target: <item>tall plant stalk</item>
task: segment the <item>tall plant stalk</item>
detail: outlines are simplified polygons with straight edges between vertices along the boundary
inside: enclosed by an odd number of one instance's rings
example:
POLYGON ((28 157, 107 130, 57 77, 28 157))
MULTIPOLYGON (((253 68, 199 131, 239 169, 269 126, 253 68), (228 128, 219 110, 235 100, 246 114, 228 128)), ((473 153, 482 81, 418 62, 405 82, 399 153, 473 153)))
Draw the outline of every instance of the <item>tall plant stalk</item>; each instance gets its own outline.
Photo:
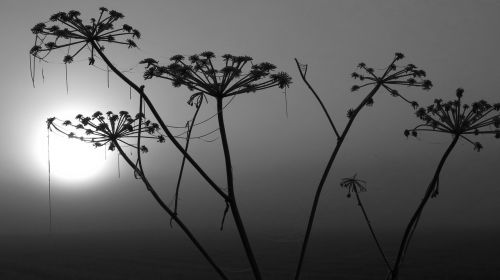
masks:
POLYGON ((464 140, 473 145, 474 149, 479 152, 483 147, 479 142, 473 142, 469 137, 487 134, 494 135, 495 138, 500 139, 500 102, 492 105, 483 100, 475 102, 470 105, 462 103, 464 89, 458 88, 456 92, 457 99, 452 101, 444 102, 440 99, 435 99, 434 103, 424 108, 419 108, 416 112, 416 116, 424 122, 424 123, 404 132, 407 137, 411 135, 417 137, 419 132, 443 133, 452 136, 452 140, 442 157, 427 188, 421 201, 409 221, 405 229, 394 265, 392 272, 389 277, 394 280, 398 279, 401 266, 408 249, 409 245, 425 207, 430 199, 439 196, 439 177, 443 167, 447 159, 459 140, 464 140))
POLYGON ((459 135, 455 135, 452 141, 441 158, 430 183, 427 188, 423 198, 415 211, 406 227, 398 252, 398 254, 391 273, 391 279, 397 280, 399 276, 399 271, 402 261, 407 250, 414 230, 415 230, 424 208, 427 203, 433 194, 438 183, 440 174, 443 167, 448 157, 453 149, 456 145, 460 137, 459 135))
POLYGON ((224 154, 226 174, 229 198, 228 202, 230 206, 231 212, 246 254, 251 266, 255 279, 260 280, 262 276, 260 271, 246 232, 244 225, 239 212, 234 191, 234 183, 230 152, 225 127, 223 112, 223 98, 221 97, 216 99, 217 105, 217 113, 221 139, 224 154))
POLYGON ((175 55, 170 58, 171 64, 165 66, 159 65, 158 61, 151 58, 144 59, 141 63, 147 64, 144 76, 147 80, 154 77, 170 80, 175 87, 185 86, 190 91, 194 92, 189 100, 202 96, 212 96, 216 101, 218 128, 220 132, 225 164, 228 197, 221 225, 221 230, 227 213, 230 209, 242 244, 251 267, 255 279, 263 279, 251 246, 236 200, 232 165, 224 119, 224 111, 223 100, 227 97, 233 98, 240 94, 254 92, 274 87, 284 88, 289 86, 291 79, 285 72, 272 73, 277 67, 268 62, 252 64, 250 71, 243 72, 245 68, 253 59, 248 56, 236 56, 228 54, 223 55, 223 65, 220 69, 216 68, 215 53, 208 51, 190 56, 187 61, 183 55, 175 55))
POLYGON ((49 234, 53 233, 52 232, 52 203, 51 184, 51 169, 50 150, 50 127, 47 127, 47 150, 48 178, 48 195, 49 215, 49 234))
POLYGON ((296 271, 295 275, 295 279, 299 280, 301 271, 310 236, 321 194, 323 187, 330 172, 330 170, 341 147, 346 137, 348 132, 354 121, 357 115, 361 110, 365 106, 369 99, 373 97, 379 89, 381 85, 377 84, 364 99, 353 112, 353 113, 342 133, 338 139, 334 149, 323 172, 322 176, 316 190, 314 197, 312 206, 309 217, 305 234, 302 244, 299 260, 296 271))
POLYGON ((357 201, 357 203, 361 210, 363 214, 365 220, 368 226, 373 239, 376 244, 377 248, 385 263, 390 272, 392 268, 382 248, 371 223, 369 219, 366 211, 363 205, 360 197, 359 192, 366 192, 366 181, 356 178, 356 173, 353 177, 349 178, 343 178, 340 184, 342 188, 347 188, 348 192, 347 197, 350 198, 352 191, 354 193, 357 201))
POLYGON ((418 70, 413 63, 399 69, 395 64, 395 62, 404 58, 404 54, 396 53, 394 58, 390 64, 385 69, 382 75, 379 76, 375 75, 374 69, 366 67, 366 63, 361 63, 357 66, 366 72, 367 76, 361 75, 355 72, 351 76, 365 83, 361 85, 356 85, 351 88, 353 92, 367 86, 374 86, 368 94, 355 109, 349 109, 347 115, 349 119, 344 129, 339 135, 323 103, 312 87, 306 79, 307 68, 301 67, 302 65, 296 60, 297 67, 303 80, 319 102, 332 127, 337 137, 337 142, 327 163, 315 192, 306 230, 302 244, 294 279, 299 280, 314 221, 322 190, 338 153, 354 121, 361 110, 366 106, 371 106, 374 102, 373 98, 381 87, 386 89, 392 96, 399 97, 413 106, 419 106, 416 102, 410 101, 404 97, 396 90, 391 87, 394 85, 401 85, 421 87, 425 90, 432 88, 432 83, 428 80, 421 80, 427 74, 422 70, 418 70), (418 82, 415 78, 421 79, 418 82))

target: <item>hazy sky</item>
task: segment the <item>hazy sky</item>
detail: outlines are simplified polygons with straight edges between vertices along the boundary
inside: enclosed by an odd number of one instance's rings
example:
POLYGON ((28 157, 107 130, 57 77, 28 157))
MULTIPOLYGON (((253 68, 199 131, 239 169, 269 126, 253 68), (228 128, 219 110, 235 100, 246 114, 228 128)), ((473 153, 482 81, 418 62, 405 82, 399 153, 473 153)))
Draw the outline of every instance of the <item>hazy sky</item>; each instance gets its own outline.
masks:
MULTIPOLYGON (((166 81, 142 81, 142 67, 136 64, 142 58, 153 57, 165 62, 174 54, 188 55, 211 49, 219 56, 225 53, 253 56, 254 61, 270 61, 294 77, 294 84, 287 91, 288 117, 282 90, 274 89, 238 97, 227 109, 227 127, 234 168, 236 194, 251 233, 277 229, 299 235, 303 232, 315 189, 334 144, 334 137, 320 108, 300 79, 293 58, 309 65, 308 77, 324 101, 338 127, 345 126, 347 109, 356 106, 367 92, 349 93, 353 81, 349 75, 361 61, 377 69, 385 67, 397 51, 407 55, 403 63, 413 63, 425 70, 435 86, 430 92, 403 88, 399 91, 423 105, 431 103, 434 98, 453 99, 456 87, 464 87, 466 102, 484 99, 494 102, 500 101, 498 82, 500 78, 500 40, 498 36, 500 5, 497 1, 248 1, 103 1, 49 0, 45 1, 3 0, 0 4, 0 33, 3 41, 0 73, 2 98, 0 111, 2 124, 0 175, 0 233, 46 232, 48 228, 46 117, 72 118, 78 113, 90 114, 97 110, 128 110, 135 113, 137 97, 129 98, 129 90, 122 81, 111 75, 108 89, 105 72, 87 65, 85 56, 68 67, 69 94, 66 94, 64 67, 61 54, 52 55, 47 64, 37 67, 35 89, 31 85, 28 54, 34 40, 29 28, 58 11, 79 10, 85 20, 95 16, 100 6, 120 11, 127 17, 122 21, 140 30, 139 50, 109 49, 111 59, 134 80, 145 85, 151 98, 157 105, 168 124, 183 125, 193 110, 185 102, 190 95, 184 88, 174 88, 166 81)), ((315 230, 365 229, 359 209, 339 186, 339 179, 355 174, 368 182, 368 192, 362 196, 375 226, 381 229, 402 229, 421 197, 450 138, 423 135, 418 139, 406 139, 402 131, 417 124, 412 108, 382 91, 376 96, 374 106, 363 110, 352 129, 327 182, 320 205, 315 230)), ((53 169, 52 183, 54 230, 62 232, 166 227, 168 220, 139 181, 134 180, 130 169, 122 163, 118 179, 116 154, 106 153, 87 147, 83 153, 96 154, 96 165, 102 166, 96 175, 81 180, 69 180, 59 171, 53 169)), ((498 228, 499 224, 495 214, 500 212, 500 190, 498 186, 500 142, 483 136, 484 151, 476 153, 469 144, 461 143, 450 157, 441 175, 441 195, 430 203, 422 219, 422 227, 498 228)), ((207 229, 217 229, 225 205, 189 166, 183 186, 181 213, 189 223, 207 229)), ((167 201, 171 201, 181 157, 170 144, 150 145, 153 152, 144 157, 148 175, 167 201)), ((208 143, 197 141, 191 147, 193 155, 216 181, 224 185, 223 159, 219 141, 208 143)), ((54 166, 73 166, 82 152, 57 163, 58 157, 52 158, 54 166)), ((53 155, 72 153, 62 147, 52 146, 53 155)), ((215 103, 210 101, 202 115, 207 116, 214 112, 215 103)), ((212 122, 198 129, 200 133, 211 130, 217 123, 212 122)))

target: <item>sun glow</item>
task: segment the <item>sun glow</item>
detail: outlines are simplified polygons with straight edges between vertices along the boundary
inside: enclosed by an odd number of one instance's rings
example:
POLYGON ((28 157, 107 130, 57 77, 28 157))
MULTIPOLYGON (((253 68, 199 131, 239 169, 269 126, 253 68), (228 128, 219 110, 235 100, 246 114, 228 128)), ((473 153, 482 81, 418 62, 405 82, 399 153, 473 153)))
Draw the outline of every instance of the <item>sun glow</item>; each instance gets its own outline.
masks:
MULTIPOLYGON (((103 169, 105 162, 106 152, 104 147, 98 148, 94 148, 91 144, 81 142, 75 139, 69 139, 67 136, 52 132, 49 132, 49 138, 45 137, 45 141, 39 141, 36 150, 39 160, 48 172, 50 158, 50 172, 52 178, 72 182, 82 181, 90 179, 99 174, 103 169), (47 139, 51 143, 47 147, 47 139)), ((109 152, 107 156, 111 156, 109 152)))

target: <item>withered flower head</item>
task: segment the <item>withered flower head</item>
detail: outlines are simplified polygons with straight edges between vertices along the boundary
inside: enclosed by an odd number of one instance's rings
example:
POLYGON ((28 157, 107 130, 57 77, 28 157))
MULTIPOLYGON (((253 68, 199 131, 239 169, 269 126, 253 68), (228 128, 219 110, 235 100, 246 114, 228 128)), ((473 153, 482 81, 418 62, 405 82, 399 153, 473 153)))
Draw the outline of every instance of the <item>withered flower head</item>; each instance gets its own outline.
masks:
MULTIPOLYGON (((378 85, 386 89, 393 97, 399 97, 416 109, 419 105, 414 101, 410 101, 402 95, 393 87, 403 85, 410 87, 420 87, 425 90, 429 90, 433 85, 430 80, 425 79, 426 75, 425 71, 417 68, 415 65, 411 64, 404 66, 399 66, 395 64, 404 58, 403 53, 396 53, 392 61, 382 72, 378 73, 372 68, 367 67, 365 63, 359 63, 358 68, 364 73, 353 72, 351 75, 352 78, 360 80, 361 84, 352 86, 350 91, 354 92, 359 90, 364 87, 372 85, 378 85)), ((373 104, 373 99, 371 103, 373 104)))
MULTIPOLYGON (((69 120, 60 121, 54 117, 47 119, 47 123, 48 129, 53 129, 71 138, 75 138, 84 142, 93 144, 96 148, 109 144, 109 150, 114 150, 116 144, 124 144, 125 146, 132 147, 137 149, 136 142, 139 133, 141 133, 141 138, 151 139, 155 139, 159 142, 165 142, 165 137, 160 132, 158 124, 145 120, 143 115, 139 114, 133 117, 126 111, 120 111, 117 115, 110 111, 105 114, 97 110, 92 116, 85 116, 78 114, 75 118, 77 121, 76 125, 69 120)), ((143 152, 149 151, 144 145, 139 148, 143 152)))
POLYGON ((93 17, 88 24, 84 24, 80 16, 80 12, 73 10, 66 12, 59 12, 52 15, 48 21, 36 24, 31 30, 35 37, 35 44, 30 51, 31 55, 37 58, 43 59, 56 49, 66 49, 67 53, 63 60, 64 63, 71 63, 78 54, 87 47, 90 49, 89 65, 95 63, 94 54, 94 47, 104 50, 104 44, 121 44, 133 48, 137 47, 136 43, 131 39, 140 38, 140 32, 127 24, 124 24, 120 27, 115 27, 118 20, 124 18, 124 15, 116 11, 100 7, 100 11, 97 20, 93 17))
POLYGON ((419 108, 416 112, 416 116, 425 123, 404 131, 405 136, 411 135, 416 137, 420 131, 445 133, 460 137, 473 145, 475 151, 480 151, 483 147, 480 143, 469 139, 473 136, 488 134, 494 135, 495 138, 500 139, 500 103, 490 104, 483 100, 475 102, 470 105, 462 103, 462 99, 464 90, 460 88, 456 91, 457 100, 444 102, 440 99, 435 99, 433 103, 425 108, 419 108))
POLYGON ((367 190, 366 187, 366 181, 356 178, 356 174, 352 177, 346 178, 342 178, 340 185, 342 188, 346 188, 348 191, 347 198, 351 197, 351 193, 353 192, 355 193, 364 192, 367 190))
POLYGON ((250 67, 246 67, 253 59, 248 56, 238 56, 227 54, 223 55, 221 65, 216 68, 215 61, 216 57, 214 52, 206 51, 199 54, 192 55, 186 60, 183 55, 176 55, 171 58, 171 63, 166 66, 159 65, 157 61, 151 58, 144 59, 141 63, 146 64, 146 69, 144 75, 144 79, 150 79, 154 77, 163 78, 171 81, 175 87, 185 86, 196 94, 205 94, 213 97, 220 98, 246 93, 258 91, 273 87, 286 88, 291 84, 291 78, 286 72, 280 72, 274 73, 276 66, 268 62, 252 64, 250 67))

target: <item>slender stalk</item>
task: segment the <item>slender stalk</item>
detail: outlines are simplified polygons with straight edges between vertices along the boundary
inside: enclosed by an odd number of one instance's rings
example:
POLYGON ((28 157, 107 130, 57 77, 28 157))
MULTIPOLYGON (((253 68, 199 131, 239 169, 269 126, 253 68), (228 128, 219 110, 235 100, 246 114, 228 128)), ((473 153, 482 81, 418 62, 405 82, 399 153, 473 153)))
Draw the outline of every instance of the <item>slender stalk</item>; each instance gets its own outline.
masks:
POLYGON ((412 233, 415 229, 421 215, 425 206, 435 190, 436 185, 439 179, 439 176, 445 162, 459 139, 460 135, 455 135, 452 141, 443 155, 439 163, 432 179, 428 186, 423 198, 417 208, 410 220, 406 228, 399 248, 398 255, 393 267, 390 279, 396 280, 399 276, 399 269, 402 263, 402 259, 406 253, 409 243, 411 239, 412 233))
POLYGON ((52 232, 52 207, 51 188, 51 171, 50 152, 50 130, 48 127, 47 132, 47 148, 48 172, 48 194, 49 214, 49 234, 53 233, 52 232))
POLYGON ((301 77, 302 79, 309 89, 313 94, 321 106, 334 132, 338 139, 340 135, 335 126, 327 110, 322 101, 319 97, 306 78, 306 71, 308 70, 303 71, 300 64, 296 58, 295 57, 295 61, 301 77))
POLYGON ((346 136, 356 117, 361 110, 366 104, 376 93, 381 86, 378 82, 374 87, 353 112, 347 124, 342 133, 338 139, 335 147, 326 166, 316 190, 310 214, 305 234, 295 275, 295 280, 299 279, 306 251, 312 228, 320 197, 324 184, 325 183, 335 159, 346 136))
MULTIPOLYGON (((180 187, 181 182, 185 164, 186 158, 187 157, 183 156, 180 169, 175 191, 174 210, 174 214, 177 215, 178 209, 178 203, 180 187)), ((197 116, 201 107, 201 104, 195 104, 196 108, 196 110, 192 119, 188 126, 187 134, 186 136, 185 151, 188 152, 188 151, 190 140, 191 133, 197 116)))
POLYGON ((177 215, 174 215, 174 212, 166 205, 158 194, 154 189, 145 175, 133 162, 123 150, 117 141, 113 140, 114 145, 118 150, 120 154, 134 171, 139 175, 141 179, 147 187, 148 190, 157 202, 180 227, 182 230, 205 258, 208 261, 221 277, 223 279, 229 279, 214 261, 208 254, 201 244, 194 236, 184 223, 180 219, 177 215))
POLYGON ((174 136, 168 128, 159 114, 153 104, 145 93, 143 87, 139 87, 128 78, 115 67, 110 61, 97 44, 93 41, 90 42, 94 48, 112 71, 132 88, 142 97, 150 109, 155 118, 166 134, 169 139, 174 145, 186 158, 199 173, 216 192, 225 200, 229 198, 227 194, 214 182, 198 164, 184 149, 180 143, 176 140, 174 136))
POLYGON ((371 234, 381 255, 383 258, 386 265, 390 272, 391 271, 392 271, 391 265, 390 265, 388 260, 380 244, 373 228, 367 214, 365 209, 361 201, 357 188, 353 188, 358 204, 361 209, 368 226, 371 234))
POLYGON ((233 217, 248 259, 250 263, 255 279, 259 280, 263 278, 262 277, 254 255, 238 209, 235 197, 232 167, 227 137, 225 129, 224 119, 223 112, 223 97, 217 97, 217 111, 218 121, 220 132, 222 145, 224 153, 229 198, 228 202, 230 206, 233 217))

